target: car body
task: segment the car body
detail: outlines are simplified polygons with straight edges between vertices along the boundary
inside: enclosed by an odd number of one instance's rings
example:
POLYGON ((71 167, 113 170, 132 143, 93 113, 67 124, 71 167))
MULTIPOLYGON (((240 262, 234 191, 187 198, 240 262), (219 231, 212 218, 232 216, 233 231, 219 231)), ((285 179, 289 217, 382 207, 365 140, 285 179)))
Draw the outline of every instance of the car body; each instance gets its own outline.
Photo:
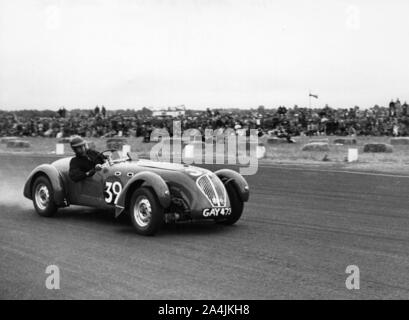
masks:
POLYGON ((115 217, 125 213, 130 214, 133 223, 139 233, 148 235, 156 233, 163 223, 186 221, 207 220, 211 219, 224 224, 233 224, 239 219, 243 210, 243 203, 249 200, 249 187, 245 179, 236 171, 224 169, 215 172, 195 166, 138 159, 132 159, 129 154, 123 154, 119 151, 108 150, 108 160, 96 174, 79 182, 72 181, 69 176, 69 167, 71 157, 60 159, 50 164, 40 165, 31 172, 24 187, 24 196, 32 200, 38 213, 43 216, 52 216, 58 208, 76 205, 115 210, 115 217))

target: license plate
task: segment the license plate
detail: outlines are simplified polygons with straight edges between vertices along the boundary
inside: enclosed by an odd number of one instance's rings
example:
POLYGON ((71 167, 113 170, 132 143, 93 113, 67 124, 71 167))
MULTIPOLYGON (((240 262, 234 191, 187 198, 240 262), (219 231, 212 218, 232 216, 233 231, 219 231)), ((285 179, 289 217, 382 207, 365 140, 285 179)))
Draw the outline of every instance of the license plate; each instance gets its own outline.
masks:
POLYGON ((231 215, 231 208, 225 207, 221 207, 219 208, 208 208, 203 210, 203 216, 206 217, 214 217, 223 216, 227 216, 231 215))

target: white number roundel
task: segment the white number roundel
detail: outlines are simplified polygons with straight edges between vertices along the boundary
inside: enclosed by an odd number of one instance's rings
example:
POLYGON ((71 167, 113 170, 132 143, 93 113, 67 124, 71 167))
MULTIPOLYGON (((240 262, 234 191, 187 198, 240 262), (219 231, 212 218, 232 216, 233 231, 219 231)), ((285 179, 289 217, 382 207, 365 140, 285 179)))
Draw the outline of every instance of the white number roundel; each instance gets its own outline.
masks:
POLYGON ((108 180, 105 184, 105 195, 106 193, 105 201, 110 204, 117 204, 117 202, 122 190, 122 186, 120 182, 118 181, 112 182, 108 182, 108 180))

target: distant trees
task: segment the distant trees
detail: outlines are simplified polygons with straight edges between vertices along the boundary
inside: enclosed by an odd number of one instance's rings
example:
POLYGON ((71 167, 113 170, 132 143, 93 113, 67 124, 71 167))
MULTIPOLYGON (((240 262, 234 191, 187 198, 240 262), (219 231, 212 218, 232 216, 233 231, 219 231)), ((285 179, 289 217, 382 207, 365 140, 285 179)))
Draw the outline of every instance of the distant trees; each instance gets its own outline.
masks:
POLYGON ((38 117, 43 118, 54 118, 58 116, 59 116, 58 112, 50 110, 19 110, 17 111, 16 111, 11 112, 18 117, 21 117, 27 119, 38 117))
POLYGON ((152 116, 152 112, 153 114, 152 110, 151 110, 146 107, 144 107, 140 110, 136 111, 136 113, 141 115, 144 116, 148 117, 152 116))
POLYGON ((65 108, 63 107, 61 108, 57 111, 57 112, 60 117, 65 118, 66 116, 66 112, 67 112, 65 108))

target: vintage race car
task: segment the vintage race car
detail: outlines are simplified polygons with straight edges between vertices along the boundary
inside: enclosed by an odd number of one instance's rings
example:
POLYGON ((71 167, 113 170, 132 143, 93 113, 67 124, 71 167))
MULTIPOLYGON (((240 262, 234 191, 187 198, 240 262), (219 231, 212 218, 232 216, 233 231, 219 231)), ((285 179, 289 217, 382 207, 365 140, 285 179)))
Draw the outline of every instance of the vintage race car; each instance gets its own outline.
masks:
POLYGON ((79 182, 73 182, 68 176, 70 157, 57 160, 51 164, 43 164, 34 169, 29 176, 24 188, 24 196, 32 200, 38 215, 49 217, 55 214, 58 208, 77 205, 114 210, 116 218, 123 213, 129 214, 132 222, 137 232, 144 235, 152 235, 159 231, 163 223, 167 223, 183 221, 211 220, 228 225, 236 223, 242 215, 244 202, 249 200, 249 187, 245 179, 236 171, 225 169, 214 172, 199 167, 181 164, 159 162, 140 159, 132 159, 130 154, 124 154, 120 151, 108 150, 103 152, 108 158, 99 171, 93 176, 79 182))

